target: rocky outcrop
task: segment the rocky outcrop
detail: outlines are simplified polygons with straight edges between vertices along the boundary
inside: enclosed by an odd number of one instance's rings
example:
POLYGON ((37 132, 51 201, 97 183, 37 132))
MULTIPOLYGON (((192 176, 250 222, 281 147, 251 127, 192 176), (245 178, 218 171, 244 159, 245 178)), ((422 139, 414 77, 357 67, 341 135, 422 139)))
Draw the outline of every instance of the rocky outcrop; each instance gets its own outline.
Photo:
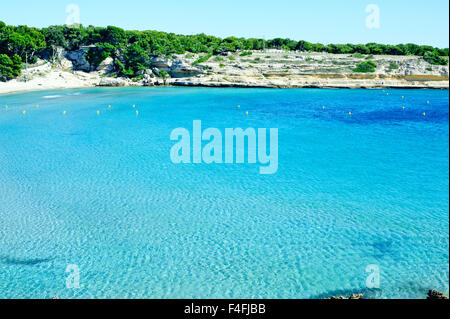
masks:
POLYGON ((448 299, 450 298, 443 293, 439 291, 435 290, 429 290, 427 295, 427 299, 435 300, 440 299, 448 299))
POLYGON ((114 64, 114 59, 110 57, 108 57, 98 65, 97 70, 98 72, 99 70, 100 74, 108 74, 112 73, 115 69, 114 64))
POLYGON ((178 60, 174 61, 170 69, 169 74, 173 77, 175 78, 188 77, 196 76, 203 73, 202 69, 190 65, 181 60, 178 60))
POLYGON ((363 294, 352 294, 352 295, 347 298, 347 297, 342 296, 338 296, 329 298, 329 299, 334 300, 351 300, 349 299, 357 300, 364 299, 363 296, 363 294))
POLYGON ((169 59, 165 57, 161 56, 151 57, 150 62, 152 67, 155 68, 169 72, 171 67, 172 67, 172 61, 169 59))
POLYGON ((65 57, 73 63, 73 69, 86 72, 90 72, 92 70, 91 66, 87 60, 86 50, 81 50, 72 51, 65 53, 65 57))
POLYGON ((114 87, 118 87, 129 86, 133 83, 129 80, 124 78, 102 78, 98 84, 98 86, 114 87))

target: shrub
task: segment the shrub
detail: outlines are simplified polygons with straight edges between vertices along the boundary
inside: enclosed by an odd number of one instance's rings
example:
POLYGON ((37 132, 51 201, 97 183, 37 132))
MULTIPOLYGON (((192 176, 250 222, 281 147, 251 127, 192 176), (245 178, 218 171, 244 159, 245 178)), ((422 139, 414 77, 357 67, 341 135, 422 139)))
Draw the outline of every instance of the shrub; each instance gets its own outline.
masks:
POLYGON ((201 57, 195 61, 192 65, 194 66, 201 63, 208 61, 213 55, 213 53, 211 52, 201 57))
POLYGON ((88 49, 90 50, 87 52, 86 58, 89 63, 89 64, 95 68, 97 68, 100 64, 102 62, 107 58, 111 56, 111 52, 104 50, 96 48, 92 49, 88 49))
POLYGON ((356 72, 364 73, 375 72, 376 68, 376 64, 372 61, 365 61, 360 63, 359 63, 354 70, 356 72))
POLYGON ((17 55, 13 55, 12 59, 8 56, 4 54, 0 54, 0 81, 7 81, 11 79, 15 78, 21 74, 22 65, 22 61, 20 57, 17 55))
POLYGON ((241 53, 240 56, 242 57, 249 56, 253 54, 253 52, 249 51, 245 51, 241 53))
POLYGON ((364 58, 364 55, 358 52, 357 52, 353 54, 352 53, 352 57, 359 58, 364 58))
POLYGON ((423 57, 424 59, 424 60, 433 65, 446 65, 448 64, 448 60, 440 56, 438 52, 436 51, 432 51, 430 52, 426 52, 423 57))

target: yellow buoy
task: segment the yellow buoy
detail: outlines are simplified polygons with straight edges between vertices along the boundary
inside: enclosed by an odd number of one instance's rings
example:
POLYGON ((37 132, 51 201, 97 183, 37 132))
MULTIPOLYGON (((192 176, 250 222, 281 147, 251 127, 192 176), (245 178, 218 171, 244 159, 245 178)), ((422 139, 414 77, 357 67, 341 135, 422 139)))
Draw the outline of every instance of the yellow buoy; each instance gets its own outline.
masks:
POLYGON ((36 105, 36 108, 39 108, 39 105, 36 105))
POLYGON ((97 109, 97 115, 101 114, 100 113, 99 109, 98 111, 97 109))
POLYGON ((64 116, 66 113, 65 109, 62 113, 64 116))
POLYGON ((135 105, 133 105, 133 108, 135 108, 135 105))
POLYGON ((26 114, 26 110, 23 110, 22 113, 24 116, 26 114))
POLYGON ((427 101, 427 105, 428 104, 431 102, 427 101))
POLYGON ((139 113, 138 109, 137 111, 136 109, 136 115, 140 114, 139 113))
POLYGON ((323 111, 325 108, 325 106, 322 106, 323 111))
POLYGON ((404 96, 402 96, 402 99, 404 99, 404 96))
POLYGON ((405 108, 403 105, 402 109, 404 110, 405 108))
POLYGON ((8 109, 8 105, 6 105, 5 108, 8 109))
POLYGON ((236 106, 239 108, 240 108, 240 105, 236 106))
POLYGON ((352 114, 351 112, 348 113, 350 117, 352 114))
POLYGON ((426 116, 426 114, 427 113, 423 112, 423 116, 426 116))
POLYGON ((111 108, 111 105, 108 105, 108 108, 111 108))
POLYGON ((250 114, 248 113, 250 112, 246 111, 246 115, 250 114))

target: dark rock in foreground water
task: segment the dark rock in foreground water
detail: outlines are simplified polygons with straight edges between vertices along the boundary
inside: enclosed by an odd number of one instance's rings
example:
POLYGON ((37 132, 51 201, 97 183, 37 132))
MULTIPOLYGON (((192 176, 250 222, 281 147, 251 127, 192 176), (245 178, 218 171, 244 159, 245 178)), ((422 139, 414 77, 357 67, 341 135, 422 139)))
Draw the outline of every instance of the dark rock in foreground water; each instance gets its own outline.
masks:
POLYGON ((448 299, 450 298, 443 293, 439 291, 435 290, 429 290, 428 292, 427 299, 448 299))

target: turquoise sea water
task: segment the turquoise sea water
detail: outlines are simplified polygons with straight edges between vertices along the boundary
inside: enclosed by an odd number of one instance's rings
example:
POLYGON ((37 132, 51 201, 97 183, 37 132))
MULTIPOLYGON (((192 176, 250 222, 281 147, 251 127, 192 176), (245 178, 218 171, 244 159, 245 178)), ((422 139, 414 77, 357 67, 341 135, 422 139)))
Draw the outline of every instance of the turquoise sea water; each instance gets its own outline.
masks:
POLYGON ((0 96, 0 298, 205 298, 314 298, 359 292, 378 298, 424 298, 428 289, 449 290, 449 92, 434 90, 387 90, 345 90, 295 89, 291 90, 179 88, 112 88, 29 92, 0 96), (275 175, 260 175, 256 164, 173 164, 170 160, 170 133, 174 128, 185 127, 192 131, 192 120, 202 120, 202 127, 279 128, 279 169, 275 175), (380 268, 380 289, 366 290, 366 267, 373 264, 380 268), (66 289, 66 266, 76 264, 80 271, 80 289, 66 289))

